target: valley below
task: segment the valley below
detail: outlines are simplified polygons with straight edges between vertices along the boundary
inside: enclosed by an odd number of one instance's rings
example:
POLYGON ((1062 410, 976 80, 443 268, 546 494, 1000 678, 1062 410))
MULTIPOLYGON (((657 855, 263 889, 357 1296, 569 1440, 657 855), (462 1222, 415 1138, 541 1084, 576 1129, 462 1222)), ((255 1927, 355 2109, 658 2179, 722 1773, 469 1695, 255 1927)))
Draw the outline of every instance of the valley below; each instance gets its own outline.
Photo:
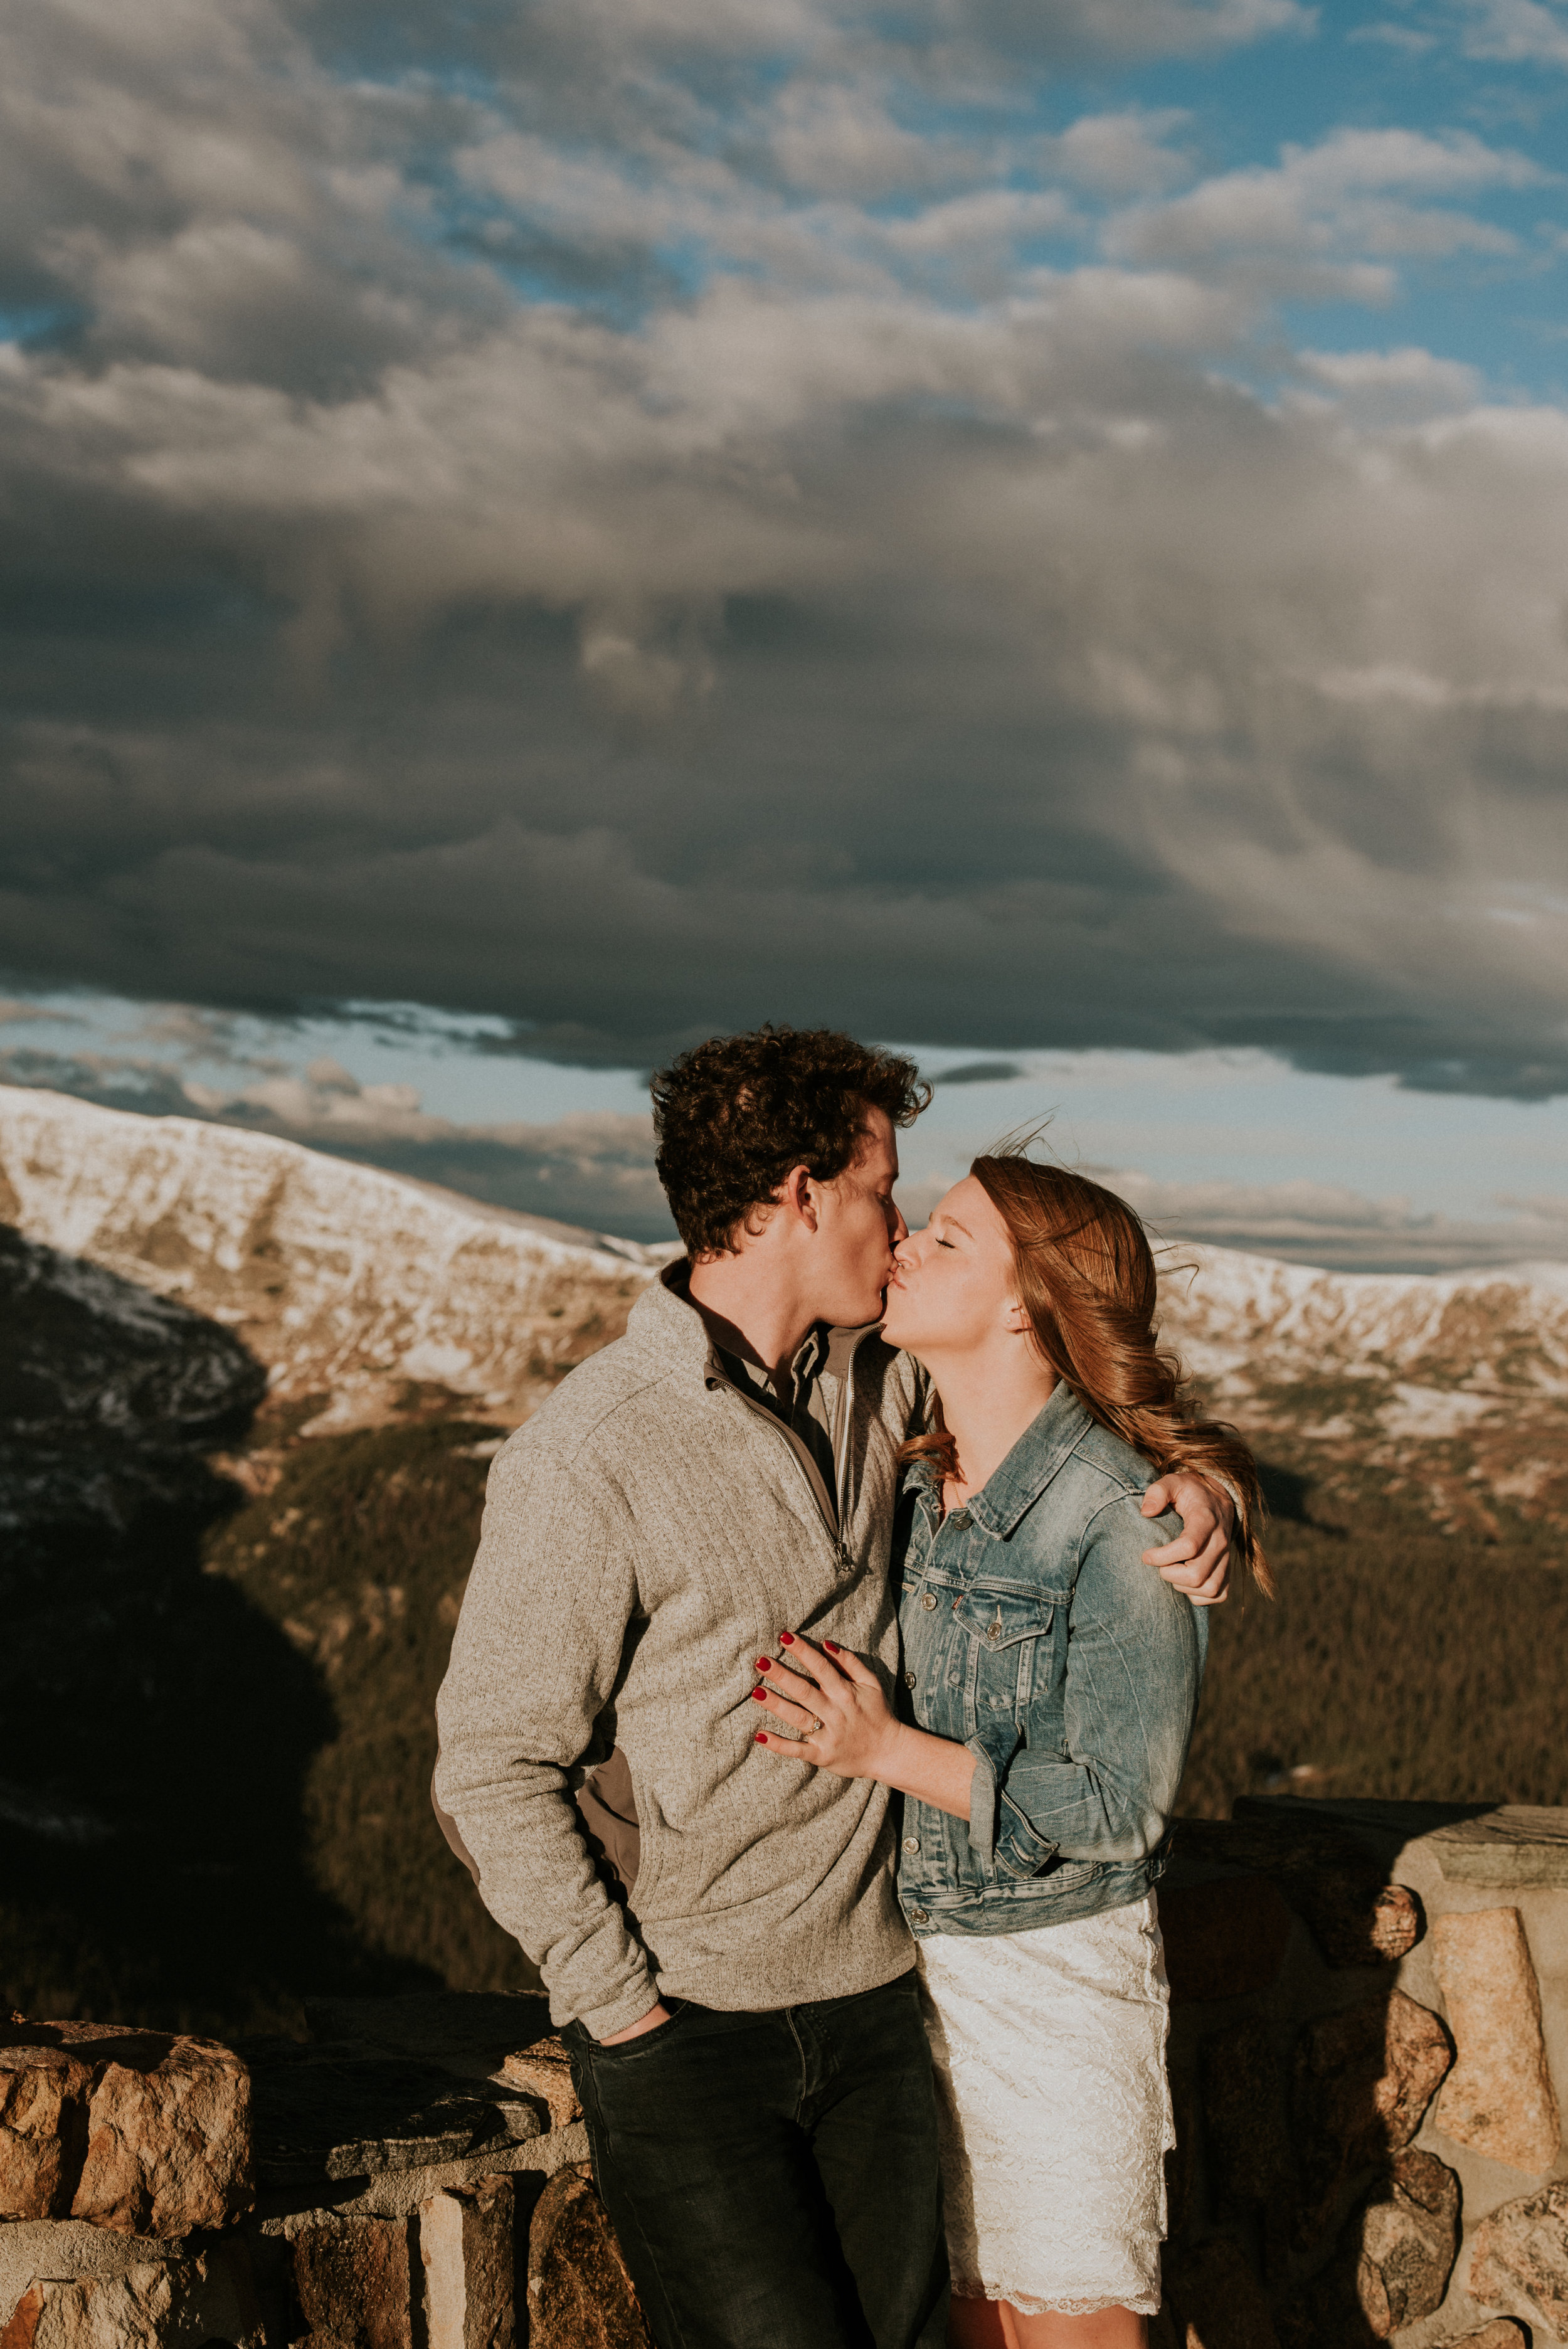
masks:
MULTIPOLYGON (((487 1917, 429 1813, 434 1702, 475 1546, 489 1458, 562 1375, 614 1335, 666 1253, 505 1213, 255 1133, 101 1110, 49 1093, 0 1087, 0 1588, 6 1617, 0 1795, 0 1990, 20 2009, 214 2031, 295 2028, 304 1993, 529 1986, 528 1964, 487 1917)), ((1568 1272, 1553 1265, 1469 1276, 1335 1276, 1216 1249, 1174 1249, 1166 1280, 1164 1333, 1265 1462, 1280 1599, 1233 1601, 1211 1616, 1212 1658, 1181 1809, 1215 1817, 1254 1792, 1556 1804, 1568 1800, 1560 1724, 1568 1603, 1568 1272)))

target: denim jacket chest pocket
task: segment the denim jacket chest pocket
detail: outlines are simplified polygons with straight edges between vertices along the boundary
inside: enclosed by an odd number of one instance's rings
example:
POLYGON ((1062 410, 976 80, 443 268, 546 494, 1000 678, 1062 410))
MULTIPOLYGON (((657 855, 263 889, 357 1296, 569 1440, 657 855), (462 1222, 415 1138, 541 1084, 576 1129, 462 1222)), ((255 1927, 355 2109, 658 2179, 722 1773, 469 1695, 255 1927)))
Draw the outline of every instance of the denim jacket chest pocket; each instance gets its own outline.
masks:
POLYGON ((947 1607, 952 1657, 959 1671, 970 1723, 966 1734, 983 1733, 996 1715, 1021 1725, 1033 1697, 1047 1692, 1052 1676, 1053 1634, 1059 1603, 1055 1594, 984 1578, 953 1592, 947 1607))
MULTIPOLYGON (((995 1572, 996 1545, 976 1535, 959 1555, 933 1557, 930 1548, 905 1581, 901 1618, 904 1630, 906 1683, 913 1689, 913 1713, 922 1725, 954 1742, 983 1746, 999 1780, 1025 1741, 1032 1719, 1037 1733, 1042 1705, 1065 1670, 1065 1638, 1069 1595, 995 1572), (983 1541, 990 1572, 977 1571, 971 1547, 983 1541)), ((904 1843, 906 1874, 913 1876, 910 1855, 922 1854, 921 1873, 934 1893, 942 1881, 959 1890, 1035 1871, 1039 1863, 1036 1839, 1022 1818, 1009 1820, 1012 1804, 1005 1804, 1004 1826, 995 1855, 980 1859, 962 1822, 913 1803, 907 1806, 914 1835, 904 1843)))

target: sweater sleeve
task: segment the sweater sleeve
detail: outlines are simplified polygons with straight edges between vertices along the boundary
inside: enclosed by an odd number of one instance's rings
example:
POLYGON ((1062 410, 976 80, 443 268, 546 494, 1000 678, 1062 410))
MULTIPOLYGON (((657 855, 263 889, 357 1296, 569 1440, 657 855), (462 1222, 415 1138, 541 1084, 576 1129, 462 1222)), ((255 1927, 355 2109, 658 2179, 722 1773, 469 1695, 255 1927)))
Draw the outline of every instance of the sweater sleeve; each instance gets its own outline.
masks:
POLYGON ((1175 1537, 1181 1522, 1172 1516, 1152 1522, 1142 1517, 1136 1495, 1107 1502, 1088 1526, 1068 1620, 1062 1752, 1048 1751, 1025 1742, 999 1781, 995 1842, 998 1857, 1015 1873, 1032 1873, 1056 1852, 1071 1860, 1099 1861, 1144 1857, 1159 1845, 1173 1810, 1196 1713, 1208 1629, 1204 1615, 1141 1562, 1148 1546, 1175 1537))
POLYGON ((481 1536, 437 1705, 441 1751, 435 1786, 474 1860, 485 1905, 541 1969, 556 2024, 576 2018, 598 2039, 640 2020, 658 1996, 650 1957, 600 1881, 584 1842, 566 1774, 583 1754, 619 1678, 627 1631, 638 1607, 630 1513, 619 1490, 588 1456, 562 1464, 525 1442, 504 1448, 490 1470, 481 1536))

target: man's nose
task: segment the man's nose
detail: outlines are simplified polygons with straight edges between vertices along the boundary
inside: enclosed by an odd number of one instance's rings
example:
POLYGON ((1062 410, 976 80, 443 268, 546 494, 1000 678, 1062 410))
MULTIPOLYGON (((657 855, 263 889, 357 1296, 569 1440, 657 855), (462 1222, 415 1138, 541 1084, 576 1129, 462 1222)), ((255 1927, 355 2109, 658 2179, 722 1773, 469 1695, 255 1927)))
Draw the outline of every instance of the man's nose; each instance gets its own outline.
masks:
POLYGON ((895 1202, 891 1202, 892 1221, 891 1238, 892 1247, 895 1250, 909 1238, 909 1230, 902 1211, 895 1202))

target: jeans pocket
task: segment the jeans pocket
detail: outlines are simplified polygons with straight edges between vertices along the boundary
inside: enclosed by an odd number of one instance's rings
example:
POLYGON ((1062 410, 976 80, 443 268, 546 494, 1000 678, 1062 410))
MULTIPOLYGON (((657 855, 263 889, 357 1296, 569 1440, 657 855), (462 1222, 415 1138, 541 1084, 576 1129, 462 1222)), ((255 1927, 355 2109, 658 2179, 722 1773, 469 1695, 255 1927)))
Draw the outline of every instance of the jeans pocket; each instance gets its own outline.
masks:
POLYGON ((582 2052, 593 2061, 622 2069, 626 2064, 653 2054, 656 2049, 665 2046, 692 2010, 691 2002, 665 1998, 663 2002, 670 2011, 668 2019, 649 2031, 609 2046, 586 2035, 581 2045, 582 2052))

